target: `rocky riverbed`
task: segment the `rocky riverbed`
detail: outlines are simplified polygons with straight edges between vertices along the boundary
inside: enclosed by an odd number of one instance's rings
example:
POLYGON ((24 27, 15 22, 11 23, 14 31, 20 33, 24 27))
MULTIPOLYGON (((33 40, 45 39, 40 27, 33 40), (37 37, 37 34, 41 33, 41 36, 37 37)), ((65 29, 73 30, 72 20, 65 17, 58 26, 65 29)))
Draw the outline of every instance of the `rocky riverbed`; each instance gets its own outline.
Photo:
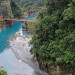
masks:
POLYGON ((37 61, 35 60, 37 59, 33 59, 33 56, 30 52, 31 45, 30 47, 29 44, 30 39, 31 41, 31 36, 27 37, 21 36, 17 36, 17 37, 11 40, 10 41, 10 46, 13 52, 19 61, 19 62, 23 62, 28 64, 30 66, 35 70, 38 72, 39 72, 43 75, 48 75, 46 72, 40 69, 37 61))

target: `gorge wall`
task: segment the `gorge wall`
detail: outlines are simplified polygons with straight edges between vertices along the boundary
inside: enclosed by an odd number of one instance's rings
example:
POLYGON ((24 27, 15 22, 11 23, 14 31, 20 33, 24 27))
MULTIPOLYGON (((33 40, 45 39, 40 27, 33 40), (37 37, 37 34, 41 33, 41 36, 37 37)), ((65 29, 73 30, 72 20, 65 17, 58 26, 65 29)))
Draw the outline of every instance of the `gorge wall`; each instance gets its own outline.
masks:
POLYGON ((0 16, 3 16, 5 18, 13 18, 13 16, 10 4, 10 0, 0 0, 0 16))
POLYGON ((12 12, 10 2, 11 4, 11 0, 0 0, 0 16, 3 16, 3 19, 0 19, 0 31, 5 28, 8 27, 10 27, 11 24, 12 26, 12 22, 7 24, 6 25, 4 19, 7 18, 13 18, 13 13, 12 12))

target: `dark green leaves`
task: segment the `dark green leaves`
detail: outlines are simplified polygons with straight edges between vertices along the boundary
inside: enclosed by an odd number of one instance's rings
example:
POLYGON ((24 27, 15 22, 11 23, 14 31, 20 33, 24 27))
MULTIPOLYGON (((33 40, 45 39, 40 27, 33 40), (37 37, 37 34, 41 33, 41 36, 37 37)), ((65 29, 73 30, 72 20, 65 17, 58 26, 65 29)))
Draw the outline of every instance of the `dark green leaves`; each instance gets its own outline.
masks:
MULTIPOLYGON (((36 50, 34 51, 38 50, 38 58, 42 59, 43 61, 41 62, 45 61, 50 62, 51 60, 54 64, 55 65, 57 64, 61 66, 65 69, 65 67, 68 68, 69 72, 72 72, 72 74, 74 70, 73 70, 75 66, 74 64, 75 60, 74 58, 75 56, 74 54, 75 50, 75 11, 74 0, 73 1, 71 0, 47 0, 46 7, 47 5, 47 13, 45 15, 43 14, 44 12, 39 15, 41 17, 40 21, 40 25, 39 23, 37 28, 39 31, 39 32, 38 34, 36 29, 36 35, 38 36, 37 39, 35 36, 34 40, 35 38, 38 40, 36 41, 33 41, 37 43, 37 41, 38 41, 39 44, 38 45, 36 50)), ((37 47, 33 47, 34 50, 37 47)), ((33 44, 35 43, 31 43, 33 44)))
POLYGON ((0 70, 0 75, 7 75, 7 72, 3 70, 0 70))

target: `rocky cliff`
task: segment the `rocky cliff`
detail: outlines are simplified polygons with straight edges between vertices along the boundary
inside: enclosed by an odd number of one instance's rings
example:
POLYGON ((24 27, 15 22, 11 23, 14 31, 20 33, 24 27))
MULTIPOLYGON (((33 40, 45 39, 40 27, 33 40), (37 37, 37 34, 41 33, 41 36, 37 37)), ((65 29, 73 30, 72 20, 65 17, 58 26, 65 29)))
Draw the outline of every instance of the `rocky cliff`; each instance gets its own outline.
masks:
POLYGON ((5 18, 13 18, 13 16, 10 4, 10 0, 0 0, 0 16, 3 16, 5 18))
POLYGON ((5 28, 8 27, 10 26, 8 25, 12 25, 12 22, 7 25, 5 23, 4 18, 13 18, 13 14, 11 9, 10 2, 12 0, 0 0, 0 16, 4 16, 3 17, 2 21, 0 18, 0 31, 5 28))

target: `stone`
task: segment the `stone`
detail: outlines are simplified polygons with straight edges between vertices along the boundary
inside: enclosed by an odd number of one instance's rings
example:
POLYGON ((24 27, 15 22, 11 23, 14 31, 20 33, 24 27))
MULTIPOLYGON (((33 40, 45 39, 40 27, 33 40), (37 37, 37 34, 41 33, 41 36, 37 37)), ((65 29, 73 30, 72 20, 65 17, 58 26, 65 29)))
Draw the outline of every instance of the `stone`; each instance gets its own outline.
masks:
POLYGON ((23 62, 21 61, 23 60, 19 60, 19 63, 23 62))
POLYGON ((1 65, 0 68, 3 68, 5 66, 1 65))

